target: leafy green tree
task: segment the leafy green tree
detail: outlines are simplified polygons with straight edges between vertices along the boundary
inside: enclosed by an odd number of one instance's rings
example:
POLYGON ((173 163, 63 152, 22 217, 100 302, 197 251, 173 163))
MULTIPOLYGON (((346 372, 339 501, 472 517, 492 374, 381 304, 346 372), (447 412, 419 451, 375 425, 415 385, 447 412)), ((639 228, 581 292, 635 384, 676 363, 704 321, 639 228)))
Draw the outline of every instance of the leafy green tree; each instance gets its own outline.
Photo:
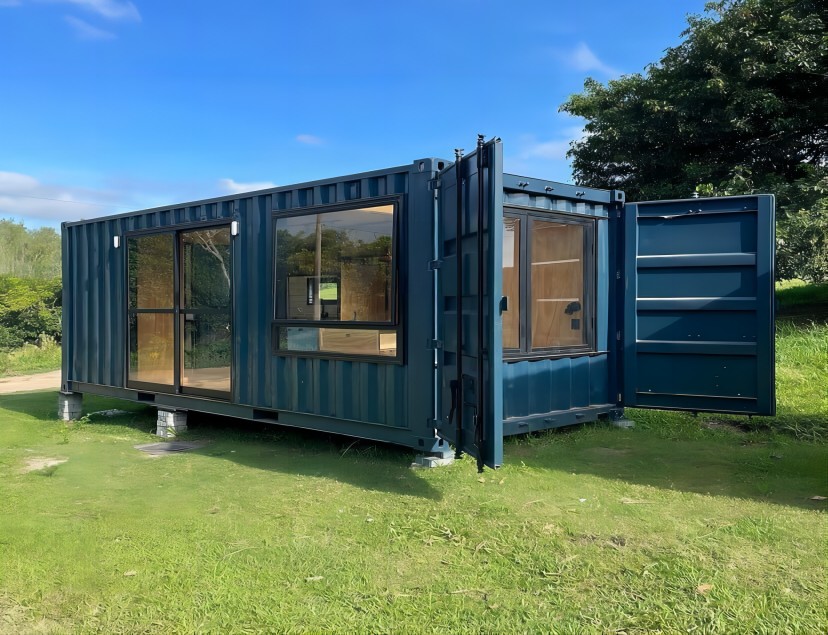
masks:
POLYGON ((61 303, 62 297, 61 282, 59 278, 48 279, 22 278, 4 275, 0 275, 0 350, 19 347, 23 344, 37 342, 44 334, 59 341, 61 336, 61 303))
POLYGON ((26 229, 23 224, 0 218, 0 275, 5 274, 23 277, 51 278, 61 275, 61 238, 53 228, 26 229))
POLYGON ((572 96, 561 106, 561 110, 586 119, 586 137, 573 143, 570 152, 575 180, 583 185, 624 189, 631 200, 686 197, 696 192, 703 195, 768 191, 777 193, 779 274, 818 280, 828 277, 828 192, 825 185, 828 171, 828 5, 819 0, 726 0, 708 4, 704 16, 691 16, 681 44, 666 51, 662 59, 643 74, 626 75, 605 85, 587 78, 583 92, 572 96))

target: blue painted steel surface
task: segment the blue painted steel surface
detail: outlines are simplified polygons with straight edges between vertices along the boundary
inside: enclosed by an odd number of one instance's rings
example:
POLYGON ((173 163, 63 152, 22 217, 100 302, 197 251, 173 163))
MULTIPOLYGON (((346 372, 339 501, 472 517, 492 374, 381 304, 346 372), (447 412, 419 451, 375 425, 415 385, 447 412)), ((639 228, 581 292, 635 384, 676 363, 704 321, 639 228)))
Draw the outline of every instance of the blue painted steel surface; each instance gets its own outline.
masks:
POLYGON ((502 181, 502 145, 496 139, 464 158, 459 176, 456 163, 440 173, 438 246, 440 263, 437 292, 437 318, 438 340, 437 370, 439 386, 437 428, 438 435, 494 469, 502 463, 503 450, 502 413, 502 318, 498 307, 502 291, 502 236, 503 232, 502 181), (478 278, 482 274, 484 291, 483 304, 484 333, 478 332, 478 278), (462 227, 457 226, 457 187, 463 187, 462 227), (459 305, 458 296, 462 296, 463 342, 458 342, 457 316, 459 305), (483 272, 479 268, 478 234, 483 231, 483 272), (457 288, 458 250, 462 255, 462 289, 457 288), (483 206, 483 227, 478 224, 478 204, 483 206), (477 159, 480 152, 484 153, 484 167, 479 172, 477 159), (483 412, 479 412, 478 391, 483 391, 483 412), (484 200, 479 199, 479 179, 483 181, 484 200), (462 377, 458 377, 458 358, 462 354, 462 377), (477 361, 482 358, 483 374, 479 373, 477 361), (458 415, 462 424, 458 430, 458 415))
POLYGON ((233 239, 233 332, 232 393, 230 403, 183 395, 157 396, 156 404, 173 398, 178 407, 207 412, 225 412, 227 408, 260 409, 285 425, 294 425, 395 442, 429 451, 438 444, 433 429, 433 353, 426 343, 432 336, 430 249, 416 246, 432 244, 434 200, 428 184, 438 170, 438 160, 424 159, 409 165, 366 173, 92 220, 63 224, 64 309, 64 345, 63 389, 111 394, 111 389, 121 389, 118 395, 139 399, 139 392, 126 388, 126 250, 123 236, 130 231, 188 229, 202 222, 239 220, 240 234, 233 239), (406 332, 400 343, 404 364, 274 355, 272 347, 273 293, 273 218, 280 213, 348 202, 364 201, 396 194, 402 198, 399 223, 400 312, 406 332), (113 247, 113 237, 121 236, 121 248, 113 247))
POLYGON ((774 415, 775 411, 773 329, 774 198, 770 195, 635 203, 626 207, 626 280, 628 288, 625 331, 624 374, 624 403, 629 406, 774 415))
POLYGON ((507 420, 527 418, 557 411, 594 406, 604 407, 609 403, 608 386, 609 372, 606 353, 598 355, 589 355, 517 361, 503 364, 504 395, 504 416, 507 420))
POLYGON ((534 211, 594 218, 596 225, 595 269, 596 273, 595 352, 582 355, 514 361, 506 360, 503 364, 504 435, 514 434, 575 423, 575 418, 564 416, 565 412, 578 409, 580 416, 577 421, 583 420, 586 412, 593 420, 617 401, 610 391, 609 351, 615 342, 609 340, 608 330, 610 307, 609 268, 609 216, 623 200, 610 191, 585 188, 507 174, 504 178, 504 208, 515 207, 534 211))

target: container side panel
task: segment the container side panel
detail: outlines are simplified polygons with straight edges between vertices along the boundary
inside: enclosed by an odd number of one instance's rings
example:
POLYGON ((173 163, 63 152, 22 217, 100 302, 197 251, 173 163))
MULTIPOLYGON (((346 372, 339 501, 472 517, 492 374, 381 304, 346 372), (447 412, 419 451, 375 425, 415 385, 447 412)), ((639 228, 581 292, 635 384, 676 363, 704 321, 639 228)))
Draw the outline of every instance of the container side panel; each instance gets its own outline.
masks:
MULTIPOLYGON (((611 204, 574 199, 576 191, 567 185, 567 191, 572 190, 573 198, 555 193, 560 184, 550 182, 548 194, 511 190, 508 182, 504 194, 504 205, 528 208, 538 212, 560 213, 595 217, 595 306, 593 312, 596 354, 503 362, 503 399, 505 420, 533 418, 533 429, 543 429, 543 415, 555 413, 548 421, 548 427, 557 427, 564 411, 594 407, 605 409, 608 404, 616 401, 609 393, 610 373, 607 355, 610 345, 608 325, 609 319, 609 285, 610 277, 608 216, 611 204)), ((571 422, 579 420, 573 416, 571 422)))
POLYGON ((612 401, 608 392, 608 374, 607 355, 602 354, 572 358, 564 357, 503 363, 504 391, 504 419, 532 417, 550 413, 592 406, 603 406, 612 401))

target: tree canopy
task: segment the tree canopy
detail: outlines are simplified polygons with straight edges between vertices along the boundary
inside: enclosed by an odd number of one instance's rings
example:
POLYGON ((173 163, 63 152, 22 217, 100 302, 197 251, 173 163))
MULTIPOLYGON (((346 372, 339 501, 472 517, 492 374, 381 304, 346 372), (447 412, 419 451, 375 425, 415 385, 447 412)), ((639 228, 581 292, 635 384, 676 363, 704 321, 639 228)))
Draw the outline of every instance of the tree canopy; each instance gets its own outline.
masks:
POLYGON ((585 137, 573 143, 569 153, 576 181, 582 185, 623 189, 631 200, 687 197, 693 194, 714 195, 766 191, 778 194, 779 242, 779 274, 820 280, 828 275, 828 37, 828 6, 822 0, 727 0, 708 4, 703 15, 690 17, 682 41, 642 74, 626 75, 605 85, 587 78, 583 92, 572 96, 562 105, 560 110, 586 119, 585 137))
POLYGON ((61 238, 54 229, 46 227, 30 230, 22 224, 6 219, 0 219, 0 275, 7 274, 20 277, 51 278, 61 275, 61 238))

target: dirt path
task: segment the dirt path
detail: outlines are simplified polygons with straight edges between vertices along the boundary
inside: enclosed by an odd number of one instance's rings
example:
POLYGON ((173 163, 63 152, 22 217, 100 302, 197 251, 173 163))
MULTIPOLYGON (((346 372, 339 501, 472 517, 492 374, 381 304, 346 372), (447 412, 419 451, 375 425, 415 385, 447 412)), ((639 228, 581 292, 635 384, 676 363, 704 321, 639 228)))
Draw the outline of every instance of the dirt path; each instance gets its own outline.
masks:
POLYGON ((51 389, 56 390, 60 388, 61 370, 38 374, 0 378, 0 394, 6 394, 18 392, 22 392, 51 389))

